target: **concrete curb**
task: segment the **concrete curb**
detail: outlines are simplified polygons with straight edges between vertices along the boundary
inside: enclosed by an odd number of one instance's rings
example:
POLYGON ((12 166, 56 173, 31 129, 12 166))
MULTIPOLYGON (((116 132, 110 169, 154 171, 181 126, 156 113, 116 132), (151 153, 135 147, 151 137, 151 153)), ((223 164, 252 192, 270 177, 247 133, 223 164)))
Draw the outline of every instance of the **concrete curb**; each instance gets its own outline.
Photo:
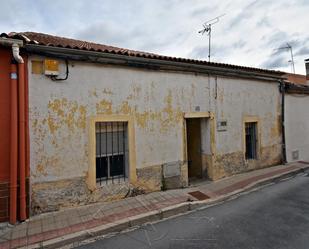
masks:
POLYGON ((183 214, 191 211, 208 208, 234 198, 238 196, 242 193, 247 193, 251 190, 291 177, 298 175, 296 174, 304 173, 309 167, 309 165, 301 168, 282 173, 266 178, 254 182, 242 188, 221 196, 214 198, 201 201, 185 202, 171 206, 158 210, 145 213, 128 218, 122 219, 114 223, 106 224, 89 229, 62 236, 58 238, 52 239, 45 241, 26 246, 21 248, 29 249, 40 248, 57 248, 92 238, 98 236, 106 235, 111 233, 120 232, 127 229, 140 226, 147 223, 159 221, 173 216, 183 214))

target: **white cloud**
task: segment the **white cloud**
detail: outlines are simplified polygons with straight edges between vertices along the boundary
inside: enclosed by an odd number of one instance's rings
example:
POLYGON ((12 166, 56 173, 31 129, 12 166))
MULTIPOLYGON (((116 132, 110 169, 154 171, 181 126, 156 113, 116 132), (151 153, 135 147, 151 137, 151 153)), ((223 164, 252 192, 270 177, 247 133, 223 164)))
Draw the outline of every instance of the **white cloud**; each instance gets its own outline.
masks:
POLYGON ((309 5, 307 0, 285 0, 275 1, 261 0, 257 1, 235 0, 224 1, 184 0, 154 0, 150 1, 134 0, 127 1, 123 0, 85 1, 62 0, 20 1, 2 1, 0 13, 0 32, 21 31, 31 30, 98 42, 121 47, 152 52, 174 56, 207 59, 208 49, 208 37, 197 33, 202 27, 203 22, 226 12, 226 15, 213 27, 212 38, 212 60, 222 62, 258 67, 262 66, 279 70, 290 71, 290 56, 288 51, 283 51, 279 54, 274 54, 274 50, 287 42, 293 45, 296 73, 304 73, 304 59, 308 58, 309 38, 306 30, 309 26, 309 20, 307 16, 309 12, 309 5))

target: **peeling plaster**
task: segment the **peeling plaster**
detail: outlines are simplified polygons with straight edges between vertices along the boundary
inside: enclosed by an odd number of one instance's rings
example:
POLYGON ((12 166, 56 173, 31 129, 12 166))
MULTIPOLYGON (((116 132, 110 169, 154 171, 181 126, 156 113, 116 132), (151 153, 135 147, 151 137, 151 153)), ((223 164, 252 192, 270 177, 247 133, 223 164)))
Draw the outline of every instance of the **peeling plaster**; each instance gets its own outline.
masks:
POLYGON ((69 131, 74 132, 74 129, 86 129, 86 107, 82 105, 79 105, 77 101, 69 101, 65 98, 61 98, 63 99, 58 99, 50 100, 48 104, 48 114, 47 121, 49 128, 50 132, 53 134, 59 129, 66 125, 69 131))
MULTIPOLYGON (((107 116, 115 114, 123 114, 132 116, 134 121, 136 152, 136 168, 140 175, 147 175, 141 180, 144 185, 148 184, 148 168, 156 169, 156 177, 150 185, 157 189, 159 185, 159 165, 166 163, 183 160, 183 113, 195 112, 195 106, 200 106, 202 112, 213 111, 210 104, 215 104, 209 100, 214 90, 207 87, 208 77, 177 73, 155 72, 150 71, 101 66, 96 64, 78 63, 78 65, 70 70, 70 78, 64 83, 54 83, 45 77, 29 74, 30 95, 31 149, 31 176, 33 182, 55 181, 77 177, 86 178, 88 166, 88 121, 89 117, 98 115, 107 116)), ((238 163, 234 169, 245 170, 240 163, 239 156, 242 152, 242 116, 249 114, 258 116, 263 120, 262 125, 263 132, 262 139, 265 143, 262 148, 265 158, 263 162, 267 165, 276 161, 280 152, 277 145, 280 141, 279 117, 278 106, 272 107, 273 103, 278 103, 278 91, 277 86, 267 83, 235 79, 218 78, 218 100, 216 104, 216 114, 220 114, 226 118, 229 126, 227 132, 216 133, 216 149, 219 155, 217 164, 218 168, 213 170, 214 179, 228 175, 230 171, 223 167, 229 167, 228 162, 238 163)), ((204 158, 205 162, 212 160, 212 155, 204 158)), ((181 170, 187 174, 187 169, 185 165, 181 170)), ((188 180, 182 179, 184 183, 188 180)))
POLYGON ((96 112, 99 114, 112 114, 112 102, 104 99, 102 100, 98 103, 96 103, 96 112))

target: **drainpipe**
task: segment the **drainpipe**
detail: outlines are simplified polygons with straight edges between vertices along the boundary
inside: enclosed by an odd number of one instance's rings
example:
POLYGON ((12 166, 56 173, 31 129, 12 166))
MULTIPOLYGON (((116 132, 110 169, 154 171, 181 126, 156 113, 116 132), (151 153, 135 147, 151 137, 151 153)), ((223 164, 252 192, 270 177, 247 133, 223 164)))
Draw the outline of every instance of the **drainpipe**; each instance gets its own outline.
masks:
POLYGON ((18 147, 18 109, 17 102, 18 104, 17 89, 17 66, 12 61, 11 68, 11 119, 10 150, 10 215, 9 220, 11 224, 16 224, 17 202, 17 181, 18 147))
POLYGON ((25 77, 24 62, 23 58, 19 55, 19 47, 17 44, 13 44, 12 49, 14 59, 18 62, 18 85, 19 85, 18 89, 19 119, 19 164, 20 186, 20 220, 22 221, 26 220, 26 184, 25 180, 26 178, 26 155, 25 157, 26 144, 25 135, 26 137, 25 128, 26 123, 25 120, 25 77))
POLYGON ((18 167, 19 164, 20 184, 20 213, 19 217, 21 221, 26 219, 26 186, 25 181, 26 165, 26 148, 28 150, 26 143, 26 128, 25 117, 27 111, 25 101, 26 101, 25 90, 25 77, 24 62, 22 58, 19 54, 19 47, 23 45, 23 41, 17 39, 5 38, 0 38, 0 45, 12 47, 12 53, 15 61, 11 63, 11 119, 10 123, 11 129, 10 140, 10 215, 9 220, 11 224, 15 224, 17 219, 17 189, 18 167), (18 64, 18 69, 17 71, 16 61, 18 64))
POLYGON ((281 80, 280 83, 281 101, 281 120, 282 138, 282 158, 283 164, 286 164, 287 161, 286 156, 286 149, 285 132, 285 84, 283 80, 281 80))

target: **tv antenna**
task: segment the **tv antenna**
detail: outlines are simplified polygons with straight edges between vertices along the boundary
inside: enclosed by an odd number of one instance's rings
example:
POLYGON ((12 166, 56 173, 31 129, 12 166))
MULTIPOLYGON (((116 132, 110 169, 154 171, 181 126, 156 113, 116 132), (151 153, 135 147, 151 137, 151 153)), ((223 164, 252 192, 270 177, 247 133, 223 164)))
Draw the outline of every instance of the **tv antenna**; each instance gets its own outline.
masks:
POLYGON ((291 63, 292 67, 292 71, 295 75, 295 70, 294 59, 292 47, 289 43, 286 43, 286 46, 278 48, 277 50, 282 50, 286 49, 284 50, 288 49, 290 50, 291 58, 291 60, 287 61, 291 63))
POLYGON ((199 34, 200 32, 203 36, 206 32, 209 38, 209 42, 208 57, 209 62, 210 62, 211 50, 211 37, 212 25, 214 25, 214 24, 219 22, 219 18, 225 15, 226 14, 223 14, 207 21, 203 24, 203 29, 198 32, 199 34))

